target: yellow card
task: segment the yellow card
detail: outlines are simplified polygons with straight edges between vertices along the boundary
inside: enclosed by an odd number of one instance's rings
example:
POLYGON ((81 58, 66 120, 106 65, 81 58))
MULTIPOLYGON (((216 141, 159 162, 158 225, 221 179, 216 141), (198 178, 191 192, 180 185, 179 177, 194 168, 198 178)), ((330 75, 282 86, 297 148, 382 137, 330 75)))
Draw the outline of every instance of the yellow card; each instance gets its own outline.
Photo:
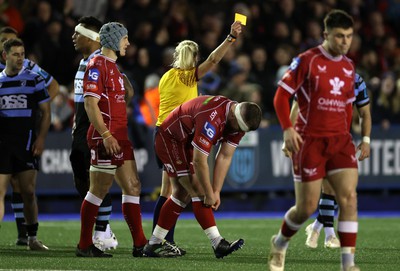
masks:
POLYGON ((235 13, 235 20, 233 21, 240 21, 242 25, 246 25, 246 23, 247 17, 244 15, 237 13, 235 13))

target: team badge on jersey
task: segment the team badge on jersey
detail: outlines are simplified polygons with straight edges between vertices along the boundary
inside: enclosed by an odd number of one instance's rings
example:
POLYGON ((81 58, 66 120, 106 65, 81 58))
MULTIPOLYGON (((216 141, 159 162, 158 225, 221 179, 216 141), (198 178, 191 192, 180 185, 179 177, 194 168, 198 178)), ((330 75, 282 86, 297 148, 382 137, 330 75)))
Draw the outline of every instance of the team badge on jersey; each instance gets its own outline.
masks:
POLYGON ((97 82, 99 78, 99 74, 100 74, 98 70, 95 68, 91 68, 93 69, 88 70, 88 80, 91 81, 95 81, 97 82))
POLYGON ((290 65, 290 69, 293 70, 294 70, 299 66, 300 62, 300 58, 298 57, 295 58, 294 57, 290 65))
POLYGON ((336 77, 333 78, 335 79, 330 79, 329 81, 330 85, 334 88, 329 92, 332 94, 336 96, 336 95, 340 95, 343 93, 340 90, 344 85, 345 84, 344 81, 341 81, 340 78, 336 77))

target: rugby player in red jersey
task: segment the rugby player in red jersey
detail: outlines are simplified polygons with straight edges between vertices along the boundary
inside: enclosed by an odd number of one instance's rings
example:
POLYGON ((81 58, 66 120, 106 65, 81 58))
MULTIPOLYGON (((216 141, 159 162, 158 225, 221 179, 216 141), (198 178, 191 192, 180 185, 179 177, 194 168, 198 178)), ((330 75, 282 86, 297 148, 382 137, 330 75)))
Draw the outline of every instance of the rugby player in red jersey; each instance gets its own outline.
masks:
POLYGON ((268 262, 269 270, 279 271, 284 270, 285 258, 290 239, 316 210, 320 196, 322 180, 326 176, 334 191, 340 208, 338 227, 338 232, 341 245, 341 270, 361 270, 354 264, 354 257, 358 227, 357 216, 357 198, 356 189, 358 181, 357 161, 355 153, 355 149, 349 129, 348 118, 346 107, 355 100, 354 87, 355 70, 352 61, 345 56, 349 49, 353 36, 353 20, 346 12, 339 10, 331 10, 324 19, 324 41, 321 45, 306 51, 294 59, 290 67, 281 80, 274 99, 274 104, 277 115, 284 132, 283 136, 286 147, 293 154, 292 158, 296 200, 295 205, 286 212, 282 225, 277 235, 272 236, 268 262), (289 116, 290 111, 289 100, 296 93, 299 106, 299 117, 294 128, 289 116))
POLYGON ((155 148, 157 155, 162 162, 172 184, 172 194, 162 207, 158 221, 152 235, 144 249, 144 255, 151 257, 168 257, 181 256, 179 250, 170 248, 169 242, 164 242, 165 236, 176 222, 181 212, 186 206, 186 197, 190 195, 193 211, 195 216, 211 243, 216 257, 222 258, 239 249, 245 243, 242 238, 230 243, 222 237, 218 231, 212 209, 218 209, 220 202, 220 193, 233 156, 234 152, 245 132, 256 130, 259 126, 261 119, 261 109, 254 103, 246 102, 238 103, 222 96, 201 96, 184 103, 172 111, 159 127, 155 137, 155 148), (216 159, 211 181, 207 159, 212 147, 220 142, 219 150, 216 159))
POLYGON ((98 211, 103 199, 108 192, 115 178, 122 191, 122 211, 131 233, 133 241, 133 257, 143 257, 143 248, 147 241, 142 228, 140 201, 141 187, 136 166, 133 147, 128 138, 127 116, 126 109, 124 79, 116 64, 117 56, 125 56, 126 50, 129 45, 127 29, 120 23, 113 22, 103 25, 99 32, 101 47, 101 53, 93 57, 88 64, 83 80, 84 98, 84 106, 91 124, 86 135, 91 155, 90 178, 90 187, 81 206, 81 229, 80 240, 76 250, 76 255, 80 257, 109 257, 113 255, 103 252, 94 245, 92 239, 92 232, 98 211))

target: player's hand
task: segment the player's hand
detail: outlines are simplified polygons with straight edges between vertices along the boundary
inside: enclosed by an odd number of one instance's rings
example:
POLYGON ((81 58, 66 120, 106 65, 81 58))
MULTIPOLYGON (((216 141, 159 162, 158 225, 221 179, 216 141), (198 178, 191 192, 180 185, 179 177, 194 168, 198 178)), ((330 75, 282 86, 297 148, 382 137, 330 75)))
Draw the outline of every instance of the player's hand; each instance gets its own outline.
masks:
POLYGON ((286 147, 285 141, 284 143, 283 141, 281 149, 285 156, 290 158, 292 155, 292 154, 286 147))
POLYGON ((215 198, 214 200, 214 195, 212 194, 208 195, 205 195, 203 203, 205 207, 209 208, 213 208, 213 207, 216 202, 215 198))
POLYGON ((220 192, 214 192, 214 196, 216 201, 215 202, 213 206, 211 206, 214 210, 218 210, 219 207, 221 203, 220 196, 220 192))
POLYGON ((32 148, 32 152, 34 157, 39 156, 43 153, 45 140, 43 139, 45 138, 38 137, 33 144, 32 148))
POLYGON ((359 161, 363 161, 364 159, 369 158, 370 154, 370 144, 369 144, 365 142, 361 142, 357 147, 357 153, 359 153, 358 159, 359 161))
POLYGON ((121 147, 120 147, 116 138, 112 136, 109 137, 103 140, 103 143, 106 150, 107 154, 113 156, 111 155, 119 154, 121 150, 121 147))
POLYGON ((231 29, 230 34, 235 37, 237 38, 241 33, 242 31, 242 25, 240 21, 236 21, 231 25, 231 29))
POLYGON ((288 151, 292 153, 296 153, 300 150, 300 146, 303 144, 303 140, 301 137, 293 127, 290 127, 284 130, 284 132, 283 137, 285 145, 288 151))

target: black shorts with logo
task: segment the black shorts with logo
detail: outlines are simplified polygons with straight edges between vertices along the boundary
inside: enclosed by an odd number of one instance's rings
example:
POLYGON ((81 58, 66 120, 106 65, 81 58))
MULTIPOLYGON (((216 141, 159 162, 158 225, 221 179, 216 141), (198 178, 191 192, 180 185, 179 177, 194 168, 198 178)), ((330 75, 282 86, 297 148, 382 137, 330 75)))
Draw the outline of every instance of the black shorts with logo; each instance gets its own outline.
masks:
POLYGON ((28 141, 23 138, 13 137, 15 138, 8 138, 2 137, 0 140, 0 174, 12 174, 21 172, 33 169, 39 170, 39 163, 40 157, 33 157, 32 146, 33 142, 28 141))

